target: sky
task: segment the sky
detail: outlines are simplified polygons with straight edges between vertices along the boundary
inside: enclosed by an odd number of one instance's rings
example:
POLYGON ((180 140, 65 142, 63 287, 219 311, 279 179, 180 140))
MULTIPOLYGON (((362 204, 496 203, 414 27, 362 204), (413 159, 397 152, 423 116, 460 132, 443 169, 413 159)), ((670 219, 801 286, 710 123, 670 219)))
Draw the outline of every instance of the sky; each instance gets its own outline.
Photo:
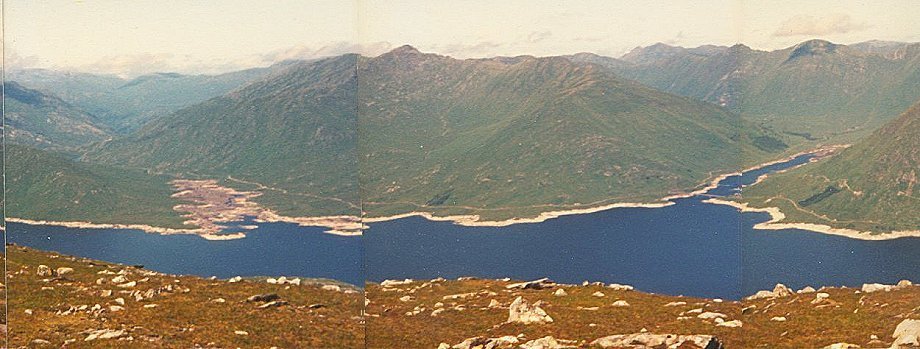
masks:
POLYGON ((544 56, 588 52, 617 57, 636 47, 658 43, 690 47, 707 44, 728 45, 740 43, 763 50, 781 49, 815 37, 845 44, 875 39, 912 42, 920 41, 920 24, 913 19, 920 10, 920 0, 863 1, 829 0, 791 1, 718 0, 674 1, 586 0, 580 1, 538 0, 467 1, 453 0, 303 0, 103 1, 45 0, 7 0, 3 2, 5 64, 10 68, 43 68, 133 76, 153 72, 214 73, 267 65, 286 59, 307 59, 354 52, 372 56, 408 43, 422 50, 462 58, 522 55, 544 56))

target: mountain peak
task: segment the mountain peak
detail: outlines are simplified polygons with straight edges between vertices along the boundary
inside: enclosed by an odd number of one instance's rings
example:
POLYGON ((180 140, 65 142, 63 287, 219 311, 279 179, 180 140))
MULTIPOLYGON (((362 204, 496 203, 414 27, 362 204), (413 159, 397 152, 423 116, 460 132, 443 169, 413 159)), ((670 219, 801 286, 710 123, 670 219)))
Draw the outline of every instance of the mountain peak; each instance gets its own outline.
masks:
POLYGON ((806 41, 795 46, 787 61, 806 56, 813 56, 827 54, 831 54, 835 52, 839 46, 838 45, 828 41, 819 39, 814 39, 812 40, 806 41))
POLYGON ((415 55, 422 54, 419 50, 414 47, 410 45, 406 44, 392 50, 388 53, 395 55, 415 55))

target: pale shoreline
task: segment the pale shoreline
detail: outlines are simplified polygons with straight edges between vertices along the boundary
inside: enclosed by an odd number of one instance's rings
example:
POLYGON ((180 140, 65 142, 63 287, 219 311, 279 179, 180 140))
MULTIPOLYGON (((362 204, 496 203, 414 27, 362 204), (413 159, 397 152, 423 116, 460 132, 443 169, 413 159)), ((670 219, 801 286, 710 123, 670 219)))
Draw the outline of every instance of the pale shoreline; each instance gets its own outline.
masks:
POLYGON ((785 223, 779 223, 787 217, 779 208, 775 207, 756 208, 744 203, 715 198, 710 198, 703 201, 712 204, 725 205, 737 208, 741 212, 753 212, 766 213, 770 215, 771 219, 765 222, 758 223, 754 225, 754 229, 765 230, 773 230, 796 229, 862 240, 874 241, 891 240, 901 238, 920 238, 920 230, 902 231, 895 231, 888 233, 881 233, 869 231, 865 231, 843 228, 835 228, 824 224, 806 223, 797 223, 793 222, 785 223))
POLYGON ((363 218, 364 223, 373 223, 387 221, 414 216, 419 216, 432 221, 450 221, 462 226, 502 227, 522 223, 538 223, 561 216, 594 213, 619 208, 659 208, 674 205, 673 200, 698 196, 718 187, 719 183, 729 177, 740 175, 744 172, 755 170, 775 164, 789 161, 800 156, 810 154, 829 154, 850 145, 830 145, 804 151, 779 159, 771 161, 747 168, 739 172, 724 173, 706 181, 707 185, 690 192, 665 196, 655 202, 645 203, 634 203, 624 202, 607 204, 582 208, 541 212, 536 217, 526 218, 513 218, 505 220, 489 221, 481 221, 479 215, 466 215, 436 216, 433 212, 416 211, 388 216, 363 218))
MULTIPOLYGON (((437 216, 434 212, 422 211, 415 211, 387 216, 373 217, 362 217, 345 215, 306 217, 293 217, 283 216, 264 208, 262 213, 255 217, 255 222, 282 222, 306 226, 323 227, 330 228, 323 233, 344 236, 361 236, 368 227, 365 223, 375 223, 416 216, 432 221, 448 221, 461 226, 478 227, 503 227, 516 224, 539 223, 562 216, 595 213, 620 208, 661 208, 676 204, 673 200, 698 196, 718 187, 719 183, 729 177, 791 160, 802 155, 813 154, 824 155, 810 161, 811 162, 850 145, 828 145, 816 149, 808 150, 750 167, 738 172, 725 173, 708 180, 704 186, 690 192, 665 196, 654 202, 620 202, 577 208, 541 212, 534 217, 524 218, 517 217, 504 220, 481 220, 481 215, 457 215, 437 216)), ((786 216, 776 208, 757 209, 731 201, 713 198, 702 200, 707 203, 733 206, 745 212, 765 212, 771 214, 771 221, 755 225, 755 229, 799 229, 866 240, 884 240, 905 237, 920 237, 920 231, 903 231, 881 234, 834 228, 825 225, 805 223, 777 223, 786 216)), ((230 240, 244 238, 246 233, 216 234, 201 228, 191 229, 164 228, 138 224, 102 224, 87 222, 65 222, 8 218, 7 221, 33 225, 52 225, 79 228, 120 229, 132 229, 161 234, 193 234, 209 240, 230 240)), ((764 179, 766 175, 759 177, 756 183, 764 179)))

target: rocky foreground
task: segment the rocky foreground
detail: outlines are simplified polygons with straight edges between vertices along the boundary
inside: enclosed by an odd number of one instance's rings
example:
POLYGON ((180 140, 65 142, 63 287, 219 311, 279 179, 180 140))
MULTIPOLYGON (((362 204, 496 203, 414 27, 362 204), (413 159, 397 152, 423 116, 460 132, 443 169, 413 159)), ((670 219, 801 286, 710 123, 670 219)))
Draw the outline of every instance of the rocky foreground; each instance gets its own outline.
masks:
POLYGON ((468 279, 454 280, 437 279, 428 281, 388 281, 367 286, 368 304, 366 308, 368 348, 502 349, 507 348, 538 349, 582 348, 679 348, 683 349, 750 348, 920 348, 920 305, 920 288, 903 281, 900 285, 866 285, 861 289, 839 288, 805 289, 795 292, 781 285, 740 302, 656 295, 635 291, 629 286, 595 284, 563 285, 544 280, 525 282, 468 279))
POLYGON ((9 347, 130 348, 364 348, 364 322, 361 316, 362 298, 360 291, 346 285, 314 282, 298 279, 276 278, 215 280, 197 277, 169 275, 146 270, 138 266, 127 266, 72 257, 15 246, 8 246, 9 347))
POLYGON ((285 278, 232 279, 220 280, 161 274, 146 269, 60 255, 16 246, 8 246, 9 347, 138 348, 365 348, 383 348, 480 349, 642 348, 695 349, 744 348, 892 348, 897 349, 920 348, 920 288, 905 280, 895 285, 868 284, 858 288, 830 288, 793 290, 781 285, 738 301, 647 294, 625 285, 593 283, 566 286, 545 279, 526 282, 464 278, 456 280, 389 281, 367 285, 365 298, 355 288, 330 282, 285 278))

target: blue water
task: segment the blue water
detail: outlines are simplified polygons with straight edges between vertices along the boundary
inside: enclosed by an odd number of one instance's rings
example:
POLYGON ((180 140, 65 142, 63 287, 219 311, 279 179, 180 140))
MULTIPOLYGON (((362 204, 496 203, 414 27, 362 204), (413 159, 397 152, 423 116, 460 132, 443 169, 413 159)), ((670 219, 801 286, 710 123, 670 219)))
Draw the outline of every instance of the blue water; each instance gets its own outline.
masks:
POLYGON ((507 227, 465 227, 446 222, 435 222, 416 217, 372 224, 365 235, 369 280, 472 276, 493 278, 508 277, 523 279, 549 277, 558 282, 577 283, 585 280, 630 284, 643 291, 668 294, 736 299, 781 282, 794 287, 809 285, 857 285, 867 282, 896 282, 900 279, 920 280, 920 239, 902 239, 890 241, 863 241, 798 230, 764 231, 753 229, 754 224, 770 219, 766 214, 740 212, 732 207, 702 203, 705 198, 737 193, 743 185, 753 184, 760 175, 807 163, 813 157, 808 155, 727 178, 717 187, 700 196, 678 200, 670 207, 648 209, 638 208, 616 209, 590 214, 565 216, 540 223, 514 225, 507 227))
POLYGON ((781 282, 793 287, 832 285, 856 286, 868 282, 894 283, 901 279, 920 280, 920 239, 913 238, 883 241, 864 241, 798 230, 765 231, 753 229, 753 225, 770 217, 761 213, 741 213, 732 207, 702 203, 705 198, 737 193, 743 185, 752 184, 758 176, 808 162, 811 156, 802 156, 790 161, 724 179, 719 186, 700 196, 676 200, 674 205, 662 208, 622 208, 589 214, 565 216, 539 223, 518 224, 505 227, 467 227, 413 217, 371 224, 363 237, 343 237, 323 233, 321 228, 308 228, 282 223, 262 224, 245 239, 213 242, 189 235, 160 235, 128 230, 86 229, 9 224, 9 241, 37 248, 125 264, 142 264, 150 269, 170 273, 221 277, 273 275, 332 278, 358 285, 367 280, 472 276, 525 279, 549 277, 559 282, 578 283, 584 280, 628 284, 647 292, 717 298, 736 299, 781 282))
POLYGON ((39 226, 11 223, 7 226, 9 242, 44 250, 52 250, 66 254, 113 262, 144 266, 149 269, 172 274, 185 274, 226 278, 237 276, 295 276, 315 278, 330 278, 357 285, 363 285, 364 281, 361 238, 340 236, 323 233, 324 228, 304 227, 286 223, 257 223, 259 228, 248 232, 245 239, 221 241, 209 241, 193 235, 162 235, 133 230, 101 229, 82 229, 51 226, 39 226))

